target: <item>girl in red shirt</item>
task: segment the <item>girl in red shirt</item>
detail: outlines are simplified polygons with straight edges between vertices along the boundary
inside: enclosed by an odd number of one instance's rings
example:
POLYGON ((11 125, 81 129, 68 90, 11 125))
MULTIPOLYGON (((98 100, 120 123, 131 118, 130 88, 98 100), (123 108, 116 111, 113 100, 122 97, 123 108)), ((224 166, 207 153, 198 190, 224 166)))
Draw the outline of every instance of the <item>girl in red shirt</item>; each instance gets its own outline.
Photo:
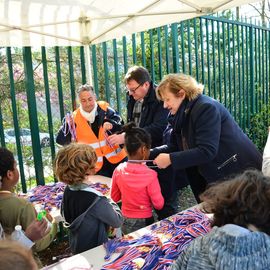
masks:
POLYGON ((116 202, 122 201, 122 213, 124 217, 124 222, 122 226, 122 230, 124 234, 130 233, 153 223, 154 221, 152 211, 153 207, 158 210, 162 209, 164 203, 164 199, 162 195, 156 172, 148 167, 145 162, 149 157, 151 145, 151 136, 143 129, 135 127, 135 123, 129 123, 123 127, 125 134, 125 147, 128 157, 128 161, 120 164, 115 170, 112 177, 111 198, 116 202))

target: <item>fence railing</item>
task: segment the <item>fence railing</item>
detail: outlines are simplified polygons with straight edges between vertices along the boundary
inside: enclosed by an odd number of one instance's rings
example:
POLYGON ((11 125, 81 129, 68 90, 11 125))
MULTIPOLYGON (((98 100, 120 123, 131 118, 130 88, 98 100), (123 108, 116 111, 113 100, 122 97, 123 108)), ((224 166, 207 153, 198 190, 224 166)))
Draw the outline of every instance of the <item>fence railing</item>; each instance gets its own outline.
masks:
MULTIPOLYGON (((269 29, 247 23, 242 23, 214 17, 207 16, 165 26, 114 40, 91 46, 91 52, 93 83, 98 99, 107 101, 125 117, 126 113, 126 96, 123 83, 123 78, 128 68, 133 65, 143 65, 148 69, 154 82, 158 83, 165 74, 176 72, 188 73, 205 85, 205 94, 216 98, 226 106, 245 132, 249 129, 251 115, 261 111, 264 104, 268 104, 269 96, 270 58, 270 33, 269 29)), ((61 124, 61 120, 68 111, 72 111, 76 106, 76 88, 81 84, 86 82, 85 56, 83 47, 73 47, 35 48, 26 47, 22 48, 0 48, 0 136, 1 146, 6 146, 14 152, 19 164, 21 177, 22 189, 25 191, 33 179, 35 184, 43 184, 48 180, 53 180, 52 164, 57 148, 54 142, 55 135, 61 124), (30 132, 29 136, 21 134, 23 128, 30 132)))

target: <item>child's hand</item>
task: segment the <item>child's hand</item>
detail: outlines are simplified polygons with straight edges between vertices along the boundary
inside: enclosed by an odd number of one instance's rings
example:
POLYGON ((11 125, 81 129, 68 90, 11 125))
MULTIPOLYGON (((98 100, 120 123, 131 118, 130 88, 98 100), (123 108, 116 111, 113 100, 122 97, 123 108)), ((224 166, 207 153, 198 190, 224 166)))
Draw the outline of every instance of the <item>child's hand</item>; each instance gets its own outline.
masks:
POLYGON ((36 241, 44 237, 50 231, 47 231, 47 222, 43 217, 41 221, 35 220, 26 228, 25 234, 30 240, 35 241, 36 241))
POLYGON ((105 131, 110 130, 114 127, 113 126, 110 122, 105 122, 103 125, 104 132, 105 131))
POLYGON ((46 212, 46 219, 47 217, 48 221, 53 222, 53 217, 49 214, 51 213, 46 212))

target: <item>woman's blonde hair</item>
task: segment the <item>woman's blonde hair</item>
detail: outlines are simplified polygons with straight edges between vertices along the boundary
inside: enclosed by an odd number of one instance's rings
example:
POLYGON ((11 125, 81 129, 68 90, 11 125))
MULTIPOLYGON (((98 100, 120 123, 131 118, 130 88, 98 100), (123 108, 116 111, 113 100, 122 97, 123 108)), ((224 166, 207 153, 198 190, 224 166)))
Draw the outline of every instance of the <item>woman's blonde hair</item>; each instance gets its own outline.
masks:
POLYGON ((186 92, 186 97, 189 101, 194 99, 199 95, 203 93, 203 90, 204 86, 196 81, 194 78, 188 75, 182 74, 169 74, 165 76, 164 76, 162 80, 156 89, 156 95, 158 99, 162 100, 162 96, 166 93, 170 92, 176 96, 178 96, 179 91, 182 89, 186 92))
POLYGON ((86 175, 94 174, 94 171, 97 160, 97 156, 94 149, 90 145, 78 143, 72 143, 64 147, 59 150, 56 156, 54 164, 54 171, 56 176, 60 181, 70 185, 82 183, 84 180, 86 175))

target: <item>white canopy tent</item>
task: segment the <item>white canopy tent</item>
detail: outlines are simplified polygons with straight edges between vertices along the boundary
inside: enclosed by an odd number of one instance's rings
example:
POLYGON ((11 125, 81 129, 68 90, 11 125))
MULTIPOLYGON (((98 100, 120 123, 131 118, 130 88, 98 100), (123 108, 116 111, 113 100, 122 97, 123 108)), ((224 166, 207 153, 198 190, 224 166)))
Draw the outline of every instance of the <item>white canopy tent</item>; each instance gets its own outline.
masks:
POLYGON ((199 16, 216 12, 256 1, 248 0, 20 0, 0 0, 0 46, 58 46, 94 44, 133 33, 142 31, 163 25, 188 19, 199 16))
MULTIPOLYGON (((257 2, 250 0, 20 0, 0 0, 0 46, 73 46, 94 44, 133 33, 146 30, 167 24, 181 21, 195 17, 213 13, 252 2, 257 2)), ((89 60, 89 46, 86 46, 87 60, 89 60)))

